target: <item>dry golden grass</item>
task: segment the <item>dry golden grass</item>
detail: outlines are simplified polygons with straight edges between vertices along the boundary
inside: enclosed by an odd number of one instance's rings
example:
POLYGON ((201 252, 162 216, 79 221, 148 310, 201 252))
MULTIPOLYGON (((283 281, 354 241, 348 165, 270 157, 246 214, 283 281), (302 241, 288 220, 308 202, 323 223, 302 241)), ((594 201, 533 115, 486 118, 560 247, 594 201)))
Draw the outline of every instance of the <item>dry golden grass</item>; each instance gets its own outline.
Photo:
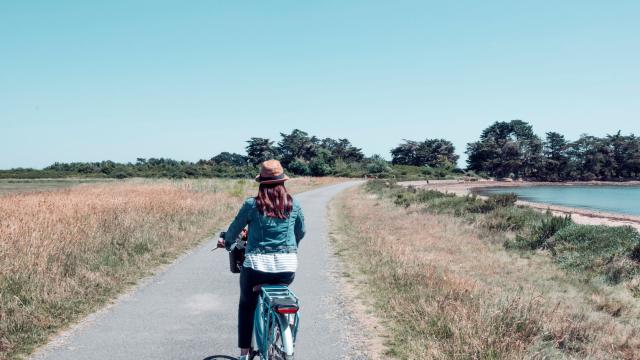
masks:
POLYGON ((81 184, 91 184, 111 182, 117 181, 114 179, 94 179, 88 178, 86 179, 0 179, 0 196, 13 193, 38 192, 58 190, 75 186, 81 184))
POLYGON ((479 236, 481 231, 452 217, 428 214, 411 207, 407 209, 395 206, 392 202, 355 188, 334 202, 335 219, 333 223, 337 252, 349 260, 346 269, 363 295, 372 296, 376 315, 387 325, 389 339, 387 355, 403 359, 495 359, 552 358, 633 359, 640 358, 638 301, 611 286, 608 292, 592 284, 585 286, 557 268, 545 255, 535 255, 525 258, 507 252, 494 240, 479 236))
POLYGON ((348 181, 354 181, 350 178, 332 177, 297 177, 287 181, 286 185, 288 189, 291 193, 298 193, 310 190, 319 187, 332 185, 348 181))
MULTIPOLYGON (((130 181, 76 186, 58 191, 9 194, 0 197, 0 359, 15 357, 30 351, 58 329, 94 310, 158 265, 172 260, 181 252, 193 246, 223 227, 235 213, 243 198, 255 193, 258 184, 250 180, 186 180, 180 181, 135 179, 130 181)), ((292 192, 304 191, 315 187, 344 181, 336 178, 299 178, 289 181, 288 186, 292 192)))

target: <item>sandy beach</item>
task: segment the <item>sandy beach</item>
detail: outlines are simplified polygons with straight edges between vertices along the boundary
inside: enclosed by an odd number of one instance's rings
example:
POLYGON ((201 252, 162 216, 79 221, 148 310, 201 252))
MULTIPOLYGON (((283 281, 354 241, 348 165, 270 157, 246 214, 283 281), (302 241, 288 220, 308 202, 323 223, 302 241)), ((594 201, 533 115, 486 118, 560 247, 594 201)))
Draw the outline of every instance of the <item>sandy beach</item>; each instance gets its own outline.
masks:
MULTIPOLYGON (((413 181, 401 182, 400 185, 405 186, 412 186, 422 189, 431 189, 463 196, 474 193, 474 190, 485 187, 508 187, 549 185, 574 186, 578 185, 583 186, 614 185, 615 186, 636 186, 640 185, 638 181, 620 183, 618 182, 576 182, 556 183, 536 182, 516 181, 512 182, 492 181, 488 180, 482 181, 438 180, 431 180, 429 181, 413 181)), ((635 216, 591 210, 554 205, 518 200, 517 205, 528 206, 541 211, 550 211, 556 215, 571 215, 573 221, 579 224, 617 226, 624 226, 628 225, 640 230, 640 216, 635 216)))

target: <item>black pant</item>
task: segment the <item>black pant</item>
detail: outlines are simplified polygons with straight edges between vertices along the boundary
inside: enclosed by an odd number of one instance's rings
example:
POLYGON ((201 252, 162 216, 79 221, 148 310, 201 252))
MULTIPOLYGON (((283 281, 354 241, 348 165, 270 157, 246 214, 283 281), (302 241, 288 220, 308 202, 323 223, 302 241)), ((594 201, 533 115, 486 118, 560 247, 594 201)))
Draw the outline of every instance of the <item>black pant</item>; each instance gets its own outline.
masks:
POLYGON ((262 284, 284 284, 289 285, 294 281, 295 272, 268 273, 255 270, 251 268, 242 267, 240 275, 240 298, 238 312, 238 344, 239 348, 250 348, 253 329, 254 315, 258 299, 259 293, 252 290, 254 286, 262 284))

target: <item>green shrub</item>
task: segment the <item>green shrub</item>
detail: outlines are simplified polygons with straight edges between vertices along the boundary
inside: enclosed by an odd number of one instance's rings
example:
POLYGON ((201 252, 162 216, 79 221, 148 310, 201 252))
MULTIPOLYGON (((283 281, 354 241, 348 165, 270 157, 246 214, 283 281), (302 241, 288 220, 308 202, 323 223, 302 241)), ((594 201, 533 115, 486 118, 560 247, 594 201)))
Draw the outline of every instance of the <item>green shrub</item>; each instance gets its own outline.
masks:
POLYGON ((388 162, 378 155, 373 155, 370 159, 367 165, 367 173, 374 175, 379 175, 377 176, 388 174, 391 172, 391 168, 388 162))
POLYGON ((614 256, 611 260, 604 268, 602 271, 602 274, 607 281, 612 284, 617 284, 623 281, 633 278, 636 274, 640 273, 640 268, 637 262, 633 261, 629 257, 625 256, 614 256))
POLYGON ((452 214, 461 217, 473 212, 468 210, 482 205, 483 200, 479 199, 475 196, 472 195, 460 197, 454 195, 452 196, 447 196, 433 199, 429 204, 429 209, 437 213, 444 214, 452 214))
POLYGON ((393 172, 396 176, 396 177, 400 178, 404 180, 409 180, 424 179, 422 172, 422 168, 418 166, 393 164, 391 167, 393 172))
POLYGON ((503 194, 495 194, 490 196, 486 201, 488 207, 493 209, 503 207, 507 207, 515 205, 518 199, 517 195, 513 193, 507 193, 503 194))
MULTIPOLYGON (((470 201, 468 206, 466 210, 471 213, 475 213, 486 214, 491 212, 497 209, 513 206, 517 200, 517 196, 514 194, 498 194, 494 195, 491 195, 488 199, 484 200, 470 201)), ((475 195, 469 195, 471 196, 475 198, 475 195)))
POLYGON ((450 167, 438 167, 424 166, 421 171, 424 176, 429 179, 447 179, 456 177, 452 172, 450 167))
POLYGON ((309 166, 306 161, 299 159, 294 159, 287 167, 287 169, 292 173, 296 175, 305 176, 310 174, 310 170, 309 166))
POLYGON ((480 225, 489 230, 496 231, 507 231, 522 232, 531 227, 534 223, 538 221, 541 214, 533 210, 526 208, 521 208, 513 206, 509 206, 507 207, 498 207, 486 214, 480 221, 480 225))
POLYGON ((555 216, 551 215, 544 218, 540 224, 535 227, 533 233, 533 237, 540 246, 545 242, 552 237, 559 231, 573 224, 572 220, 570 215, 564 216, 555 216))
POLYGON ((382 195, 386 194, 388 195, 394 192, 401 192, 406 190, 399 185, 397 185, 395 181, 387 179, 377 179, 373 180, 370 180, 365 183, 365 187, 366 191, 382 196, 382 195))
POLYGON ((420 203, 426 203, 430 202, 435 199, 446 198, 451 198, 455 197, 455 194, 445 193, 439 191, 433 190, 421 190, 416 193, 416 201, 420 203))
POLYGON ((415 202, 415 198, 414 194, 407 192, 401 192, 396 194, 396 196, 394 200, 394 204, 398 206, 408 207, 409 206, 413 203, 415 202))
POLYGON ((323 160, 320 158, 315 158, 310 162, 309 167, 309 171, 312 176, 326 176, 332 174, 333 170, 332 167, 323 160))
POLYGON ((528 234, 524 235, 518 235, 515 241, 506 243, 506 247, 532 250, 534 250, 541 248, 547 248, 551 245, 548 242, 557 232, 573 223, 570 216, 558 217, 548 213, 547 212, 540 222, 532 226, 528 234))
POLYGON ((403 191, 399 191, 396 193, 394 203, 399 206, 403 206, 407 207, 414 203, 419 203, 426 204, 427 206, 437 199, 446 198, 453 198, 456 196, 453 194, 449 194, 433 190, 418 190, 412 187, 410 187, 403 191))
POLYGON ((565 268, 573 270, 580 270, 602 275, 611 283, 616 283, 629 278, 640 272, 640 264, 636 258, 640 248, 640 234, 631 227, 616 227, 573 224, 557 231, 552 242, 548 242, 559 263, 565 268))
POLYGON ((334 169, 333 175, 341 177, 362 177, 367 173, 362 163, 358 162, 347 162, 341 159, 335 160, 334 169))
POLYGON ((122 172, 118 172, 114 174, 113 177, 117 179, 124 179, 128 177, 129 177, 126 173, 122 172))

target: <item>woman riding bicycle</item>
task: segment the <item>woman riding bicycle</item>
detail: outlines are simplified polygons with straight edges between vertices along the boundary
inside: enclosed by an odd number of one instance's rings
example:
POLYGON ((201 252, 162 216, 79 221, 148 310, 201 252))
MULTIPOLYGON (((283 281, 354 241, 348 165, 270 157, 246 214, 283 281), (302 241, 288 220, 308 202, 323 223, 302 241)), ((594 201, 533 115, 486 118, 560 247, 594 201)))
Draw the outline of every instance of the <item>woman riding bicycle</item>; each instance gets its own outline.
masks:
POLYGON ((248 225, 248 237, 245 253, 245 260, 240 273, 240 297, 238 313, 238 345, 241 351, 240 360, 248 359, 250 351, 253 328, 254 314, 258 299, 258 292, 254 291, 254 287, 261 284, 289 284, 293 282, 297 265, 297 246, 305 234, 304 216, 299 203, 291 197, 284 186, 284 182, 288 180, 279 161, 269 159, 261 164, 260 173, 255 179, 260 183, 258 195, 246 200, 226 233, 225 238, 218 240, 228 251, 244 228, 248 225))

